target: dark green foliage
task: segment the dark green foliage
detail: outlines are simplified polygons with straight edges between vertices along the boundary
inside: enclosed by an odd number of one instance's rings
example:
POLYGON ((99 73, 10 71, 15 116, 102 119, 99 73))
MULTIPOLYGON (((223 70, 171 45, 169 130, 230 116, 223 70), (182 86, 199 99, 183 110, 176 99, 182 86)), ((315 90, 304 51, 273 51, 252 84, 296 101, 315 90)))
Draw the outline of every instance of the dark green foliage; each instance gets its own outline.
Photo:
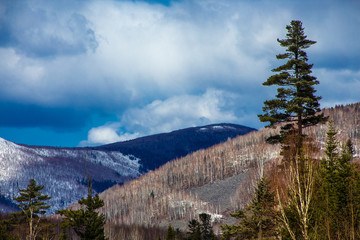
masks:
POLYGON ((234 218, 240 219, 238 225, 226 225, 222 226, 223 232, 224 230, 223 237, 225 239, 275 239, 277 235, 277 214, 275 208, 275 198, 274 194, 270 189, 269 182, 263 177, 259 182, 255 191, 255 196, 252 201, 251 205, 247 207, 245 211, 241 210, 235 213, 231 214, 234 218))
POLYGON ((210 215, 206 213, 202 213, 198 215, 201 222, 200 227, 200 229, 202 237, 203 240, 211 240, 216 239, 215 235, 212 228, 211 221, 211 215, 210 215))
POLYGON ((177 238, 175 238, 176 236, 174 228, 170 225, 169 224, 167 233, 166 238, 166 240, 174 240, 177 238))
POLYGON ((59 237, 59 240, 68 240, 69 238, 68 239, 68 234, 66 233, 66 229, 64 228, 59 237))
POLYGON ((263 109, 264 115, 258 115, 261 122, 269 122, 269 127, 279 123, 285 123, 281 128, 280 135, 273 136, 268 139, 269 142, 275 143, 283 140, 285 136, 292 132, 301 137, 303 133, 302 129, 306 127, 315 125, 328 119, 321 114, 317 114, 320 110, 319 100, 322 98, 315 95, 314 85, 320 84, 315 77, 310 75, 313 64, 308 64, 308 57, 304 50, 317 42, 308 40, 304 32, 301 21, 292 21, 286 28, 288 32, 285 39, 278 39, 279 44, 286 49, 286 53, 277 55, 276 58, 280 60, 289 60, 284 64, 272 70, 277 73, 270 77, 262 84, 266 86, 278 85, 277 94, 275 99, 265 101, 263 109))
MULTIPOLYGON (((106 239, 104 233, 105 218, 103 214, 99 214, 96 210, 104 205, 102 198, 101 200, 97 193, 94 197, 90 186, 87 198, 83 198, 77 202, 81 205, 79 210, 61 210, 56 212, 64 217, 63 221, 61 225, 63 229, 73 229, 78 236, 83 240, 102 240, 106 239)), ((66 239, 66 231, 61 238, 66 239)))
MULTIPOLYGON (((3 219, 1 220, 0 221, 0 239, 3 240, 12 240, 19 239, 17 238, 10 233, 13 231, 13 227, 11 221, 8 219, 3 219)), ((1 212, 0 214, 1 216, 1 212)))
POLYGON ((31 179, 29 184, 26 189, 20 189, 20 196, 13 199, 18 202, 18 206, 22 211, 16 214, 19 215, 24 216, 26 221, 29 223, 29 230, 28 239, 35 240, 36 237, 41 229, 41 220, 39 215, 45 215, 46 211, 50 206, 44 202, 52 198, 47 195, 42 195, 41 191, 45 186, 37 185, 35 180, 31 179))
POLYGON ((201 236, 200 223, 195 219, 193 219, 189 221, 188 226, 189 229, 188 234, 188 240, 201 240, 201 236))
POLYGON ((325 152, 326 158, 322 159, 318 173, 318 181, 316 199, 314 206, 314 210, 316 234, 317 239, 358 239, 360 235, 357 235, 360 228, 360 188, 360 178, 358 170, 356 170, 357 164, 352 163, 353 155, 353 146, 349 139, 339 152, 339 144, 336 139, 337 131, 330 122, 327 134, 327 139, 325 152))
POLYGON ((42 195, 41 190, 45 187, 43 186, 37 185, 35 180, 31 179, 27 189, 20 189, 20 196, 13 199, 19 203, 18 207, 20 208, 23 214, 29 217, 37 217, 39 213, 40 214, 45 214, 47 209, 51 206, 48 205, 44 202, 52 198, 47 195, 42 195))
POLYGON ((217 239, 213 231, 211 223, 211 215, 210 215, 206 213, 200 213, 199 216, 200 222, 195 219, 190 220, 188 224, 189 231, 188 232, 188 237, 185 239, 192 240, 215 240, 217 239))
MULTIPOLYGON (((176 230, 170 225, 169 224, 166 236, 166 238, 164 239, 169 240, 183 240, 183 237, 181 231, 177 228, 176 230)), ((159 236, 158 238, 160 238, 159 236)))

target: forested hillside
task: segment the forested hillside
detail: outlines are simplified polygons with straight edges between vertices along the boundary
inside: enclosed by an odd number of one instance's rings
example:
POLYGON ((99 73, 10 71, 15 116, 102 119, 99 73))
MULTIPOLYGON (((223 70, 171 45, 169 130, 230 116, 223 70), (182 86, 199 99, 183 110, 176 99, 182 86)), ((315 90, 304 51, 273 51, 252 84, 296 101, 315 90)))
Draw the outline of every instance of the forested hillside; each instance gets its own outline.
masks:
POLYGON ((52 196, 50 212, 54 212, 75 202, 86 194, 87 190, 86 172, 92 177, 94 192, 101 192, 110 187, 138 177, 143 173, 160 166, 164 163, 178 156, 184 156, 191 152, 208 147, 239 135, 247 133, 256 129, 234 124, 214 124, 212 125, 183 129, 168 133, 164 133, 140 138, 124 142, 119 142, 103 146, 88 148, 69 148, 34 146, 20 145, 0 138, 0 184, 0 208, 4 211, 14 211, 14 204, 13 197, 17 196, 20 188, 24 188, 30 179, 34 178, 41 184, 45 186, 45 193, 52 196))
MULTIPOLYGON (((122 224, 165 225, 170 222, 184 228, 186 222, 201 212, 211 213, 219 222, 224 221, 228 216, 227 212, 236 210, 247 205, 253 194, 253 190, 261 171, 266 171, 268 166, 280 159, 280 146, 267 144, 264 139, 277 131, 267 128, 244 135, 207 149, 198 151, 180 159, 169 162, 163 166, 142 176, 138 179, 127 183, 122 186, 115 186, 100 194, 106 203, 102 210, 110 223, 122 224), (234 191, 226 191, 227 188, 234 189, 234 191)), ((355 157, 359 157, 360 143, 360 102, 345 106, 339 106, 323 110, 324 114, 334 121, 334 125, 339 131, 340 140, 350 138, 354 144, 355 157)), ((318 145, 323 149, 326 137, 327 125, 317 125, 306 130, 307 135, 313 137, 318 145)), ((320 159, 323 155, 321 150, 317 158, 320 159)))

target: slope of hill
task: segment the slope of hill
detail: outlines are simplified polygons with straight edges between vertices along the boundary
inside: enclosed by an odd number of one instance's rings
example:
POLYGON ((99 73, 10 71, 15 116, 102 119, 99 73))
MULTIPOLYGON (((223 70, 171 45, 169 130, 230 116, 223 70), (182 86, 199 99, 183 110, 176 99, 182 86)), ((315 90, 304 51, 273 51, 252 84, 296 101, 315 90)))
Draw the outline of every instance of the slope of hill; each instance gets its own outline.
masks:
POLYGON ((172 158, 183 156, 190 152, 207 147, 238 135, 246 133, 255 129, 232 124, 220 124, 180 130, 171 133, 155 135, 121 143, 116 143, 95 148, 60 148, 19 145, 0 138, 0 209, 11 211, 14 206, 12 198, 18 195, 19 189, 26 188, 31 178, 35 178, 38 184, 45 186, 44 193, 53 197, 50 201, 51 208, 50 212, 66 207, 87 194, 86 171, 90 175, 93 181, 93 187, 96 192, 101 192, 117 183, 121 184, 127 181, 138 177, 145 171, 159 166, 172 158))
MULTIPOLYGON (((261 129, 261 130, 244 135, 207 149, 198 151, 181 158, 167 163, 155 171, 151 171, 137 179, 120 186, 115 186, 105 191, 101 195, 105 202, 103 212, 111 223, 126 224, 160 225, 165 227, 170 223, 176 227, 185 228, 187 221, 204 211, 213 215, 213 221, 226 221, 229 211, 233 211, 247 205, 253 194, 253 188, 261 174, 271 162, 279 160, 280 146, 265 144, 265 138, 274 133, 275 129, 261 129)), ((329 116, 339 131, 341 141, 351 137, 355 148, 355 155, 359 157, 360 145, 360 102, 346 106, 340 106, 324 110, 325 115, 329 116)), ((315 139, 319 146, 323 146, 325 141, 327 125, 319 125, 307 129, 307 134, 315 139)))
POLYGON ((109 152, 92 150, 80 149, 48 148, 34 147, 29 147, 18 145, 0 138, 0 167, 1 171, 0 178, 0 192, 3 200, 4 208, 9 205, 9 200, 18 195, 19 189, 26 188, 31 178, 35 178, 37 183, 45 186, 44 193, 53 197, 49 202, 51 206, 50 212, 63 208, 83 197, 87 193, 86 184, 86 170, 92 178, 94 183, 94 190, 99 192, 116 183, 120 183, 140 176, 139 167, 140 169, 139 159, 132 156, 126 156, 118 152, 109 152))
POLYGON ((216 124, 205 126, 188 128, 175 131, 169 133, 165 133, 148 136, 124 142, 120 142, 93 148, 97 150, 118 151, 124 154, 131 154, 140 159, 143 173, 154 169, 173 159, 183 157, 190 153, 200 149, 204 149, 219 143, 224 142, 229 138, 233 138, 239 135, 243 135, 256 129, 234 124, 224 124, 216 124))

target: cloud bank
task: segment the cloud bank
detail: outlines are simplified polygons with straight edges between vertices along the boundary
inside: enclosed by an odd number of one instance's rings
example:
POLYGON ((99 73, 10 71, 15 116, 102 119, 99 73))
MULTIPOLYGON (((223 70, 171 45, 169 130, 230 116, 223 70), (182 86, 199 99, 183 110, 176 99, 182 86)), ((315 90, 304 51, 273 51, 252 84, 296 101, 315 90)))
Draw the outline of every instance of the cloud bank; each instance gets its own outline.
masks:
POLYGON ((157 100, 142 108, 138 108, 130 109, 123 114, 120 121, 116 123, 109 124, 91 129, 88 134, 88 140, 81 143, 80 145, 103 144, 119 141, 123 141, 136 138, 141 136, 154 134, 164 132, 169 132, 175 129, 179 129, 188 127, 206 125, 206 124, 224 122, 236 122, 238 119, 234 113, 226 109, 227 102, 232 101, 233 96, 222 91, 210 89, 200 96, 188 95, 177 96, 169 98, 164 101, 157 100), (123 131, 126 127, 126 132, 123 131))
MULTIPOLYGON (((315 63, 314 75, 319 79, 318 95, 323 96, 323 105, 360 101, 355 89, 360 89, 360 45, 357 40, 360 36, 360 32, 355 30, 360 25, 359 4, 354 1, 306 1, 301 3, 276 1, 214 1, 210 0, 192 1, 188 0, 172 2, 165 5, 140 1, 65 1, 26 0, 20 1, 1 1, 0 6, 0 76, 2 86, 0 90, 0 100, 7 103, 7 107, 14 105, 39 109, 37 117, 41 118, 58 109, 67 113, 69 119, 77 118, 76 126, 85 125, 94 114, 114 114, 118 118, 89 128, 88 139, 82 141, 81 145, 103 144, 190 126, 220 122, 232 122, 255 127, 261 127, 256 115, 260 113, 263 101, 273 97, 274 90, 261 85, 271 74, 271 70, 280 64, 274 56, 283 51, 276 42, 276 38, 284 38, 286 33, 285 26, 293 19, 302 19, 308 38, 319 42, 307 51, 311 62, 315 63), (77 116, 76 111, 81 112, 81 117, 77 116)), ((51 125, 53 129, 61 128, 61 121, 54 121, 51 125)), ((32 111, 26 112, 31 117, 32 111)))

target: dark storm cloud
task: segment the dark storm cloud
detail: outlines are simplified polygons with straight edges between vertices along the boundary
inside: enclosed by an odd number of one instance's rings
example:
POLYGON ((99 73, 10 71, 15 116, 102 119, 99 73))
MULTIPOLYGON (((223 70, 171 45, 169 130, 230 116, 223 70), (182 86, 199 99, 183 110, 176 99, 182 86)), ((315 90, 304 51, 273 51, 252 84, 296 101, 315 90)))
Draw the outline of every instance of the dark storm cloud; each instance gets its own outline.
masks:
POLYGON ((54 129, 60 131, 67 131, 76 129, 80 128, 84 126, 88 117, 89 117, 89 113, 83 111, 66 108, 49 108, 31 105, 1 102, 0 105, 1 118, 0 119, 0 127, 15 127, 19 128, 26 127, 44 127, 54 129))

